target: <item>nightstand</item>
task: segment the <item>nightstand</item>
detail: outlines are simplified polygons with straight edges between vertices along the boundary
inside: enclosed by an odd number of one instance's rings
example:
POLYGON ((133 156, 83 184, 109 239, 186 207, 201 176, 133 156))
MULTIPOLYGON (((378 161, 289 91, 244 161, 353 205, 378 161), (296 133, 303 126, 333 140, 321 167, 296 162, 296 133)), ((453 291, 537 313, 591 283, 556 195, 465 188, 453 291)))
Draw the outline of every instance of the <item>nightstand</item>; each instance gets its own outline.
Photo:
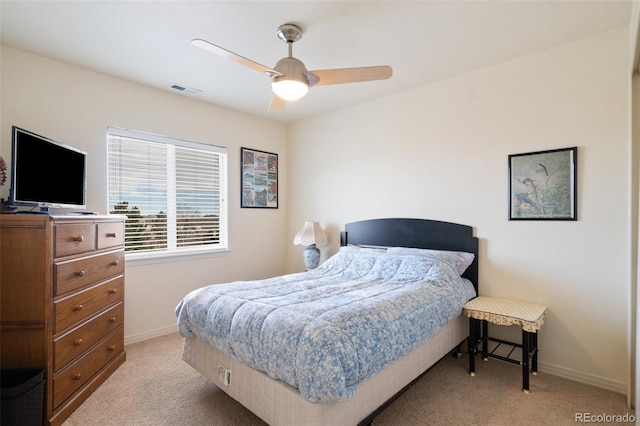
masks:
POLYGON ((468 342, 469 360, 469 374, 475 377, 475 356, 480 353, 485 361, 490 357, 517 364, 522 366, 522 389, 524 393, 529 393, 529 367, 533 375, 537 374, 538 332, 542 326, 546 308, 545 306, 505 298, 480 296, 473 299, 463 306, 463 312, 469 319, 470 330, 468 342), (517 325, 522 328, 522 344, 516 343, 488 337, 488 322, 498 325, 517 325), (511 351, 505 356, 494 352, 503 345, 511 347, 511 351), (522 352, 521 360, 510 357, 516 348, 521 348, 522 352), (489 351, 488 341, 496 342, 498 344, 493 350, 489 351))

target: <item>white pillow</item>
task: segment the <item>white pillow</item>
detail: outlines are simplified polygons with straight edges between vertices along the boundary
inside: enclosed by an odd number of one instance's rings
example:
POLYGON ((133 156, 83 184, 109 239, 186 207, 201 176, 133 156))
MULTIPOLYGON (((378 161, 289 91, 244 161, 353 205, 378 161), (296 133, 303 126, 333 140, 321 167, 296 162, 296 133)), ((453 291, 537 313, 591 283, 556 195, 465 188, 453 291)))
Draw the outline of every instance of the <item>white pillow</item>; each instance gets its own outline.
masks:
POLYGON ((345 249, 347 249, 343 251, 348 251, 366 253, 384 253, 388 252, 386 247, 366 246, 361 246, 353 244, 349 244, 346 246, 341 247, 341 250, 345 249))
POLYGON ((391 254, 410 255, 421 255, 435 258, 455 265, 455 266, 459 274, 461 276, 472 263, 475 257, 474 253, 440 250, 397 247, 392 247, 387 250, 387 253, 391 254))

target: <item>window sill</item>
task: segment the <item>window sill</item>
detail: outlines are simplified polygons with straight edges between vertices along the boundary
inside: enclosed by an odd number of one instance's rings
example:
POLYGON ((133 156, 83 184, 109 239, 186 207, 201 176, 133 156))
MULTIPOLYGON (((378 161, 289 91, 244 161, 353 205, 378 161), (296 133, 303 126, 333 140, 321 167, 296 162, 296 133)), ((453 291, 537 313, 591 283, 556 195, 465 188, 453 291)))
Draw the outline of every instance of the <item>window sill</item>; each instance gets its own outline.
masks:
POLYGON ((228 248, 222 249, 197 249, 180 252, 148 253, 141 254, 139 253, 125 253, 125 261, 127 267, 176 262, 196 260, 222 256, 230 252, 228 248))

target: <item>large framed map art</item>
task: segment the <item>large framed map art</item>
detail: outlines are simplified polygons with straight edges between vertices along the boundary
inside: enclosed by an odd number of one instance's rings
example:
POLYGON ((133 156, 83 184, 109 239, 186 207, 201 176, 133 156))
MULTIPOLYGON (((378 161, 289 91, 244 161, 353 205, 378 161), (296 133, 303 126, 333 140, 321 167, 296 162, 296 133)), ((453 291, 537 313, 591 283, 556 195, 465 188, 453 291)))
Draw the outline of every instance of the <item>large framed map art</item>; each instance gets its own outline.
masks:
POLYGON ((577 171, 577 147, 567 148, 519 154, 509 155, 509 220, 577 220, 577 198, 576 193, 577 171))
POLYGON ((241 208, 278 208, 278 154, 242 147, 241 150, 241 181, 242 185, 241 204, 241 208))

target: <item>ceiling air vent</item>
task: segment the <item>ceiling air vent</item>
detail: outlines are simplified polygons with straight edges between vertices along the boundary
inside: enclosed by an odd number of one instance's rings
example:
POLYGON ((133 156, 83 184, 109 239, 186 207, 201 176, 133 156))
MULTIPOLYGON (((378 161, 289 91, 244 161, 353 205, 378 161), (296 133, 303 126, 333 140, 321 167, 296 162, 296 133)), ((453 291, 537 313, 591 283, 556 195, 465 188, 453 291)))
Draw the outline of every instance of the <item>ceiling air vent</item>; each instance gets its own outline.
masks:
POLYGON ((169 87, 174 90, 190 94, 197 94, 202 93, 202 90, 200 90, 188 87, 174 83, 171 83, 169 87))

